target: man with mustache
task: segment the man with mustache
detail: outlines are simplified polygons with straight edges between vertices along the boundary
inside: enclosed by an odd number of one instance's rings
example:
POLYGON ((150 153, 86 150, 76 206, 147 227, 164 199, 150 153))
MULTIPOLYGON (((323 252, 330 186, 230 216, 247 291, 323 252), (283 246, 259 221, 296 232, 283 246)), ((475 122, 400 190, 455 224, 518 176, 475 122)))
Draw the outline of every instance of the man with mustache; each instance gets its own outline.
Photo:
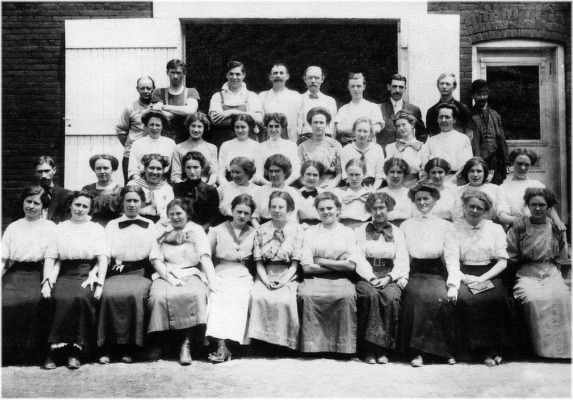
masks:
MULTIPOLYGON (((48 156, 40 156, 35 161, 35 175, 38 183, 46 192, 42 195, 43 203, 42 218, 53 221, 55 224, 71 218, 68 211, 68 201, 72 194, 70 190, 61 187, 55 184, 53 180, 56 173, 56 168, 54 160, 48 156)), ((20 202, 18 202, 12 213, 12 222, 24 217, 24 212, 20 202)))
MULTIPOLYGON (((323 70, 317 66, 310 66, 305 70, 304 80, 308 89, 302 96, 302 102, 299 114, 298 128, 299 136, 298 145, 312 136, 312 130, 306 119, 307 114, 312 108, 319 107, 326 108, 334 121, 337 113, 337 108, 336 101, 331 97, 324 94, 320 91, 321 86, 324 81, 325 77, 323 70)), ((326 135, 332 137, 333 135, 333 128, 329 125, 326 129, 326 135)))
POLYGON ((271 90, 261 92, 259 95, 262 105, 265 114, 276 113, 281 113, 286 116, 288 125, 287 132, 282 131, 281 138, 285 139, 289 139, 296 143, 298 139, 297 125, 298 115, 301 105, 301 94, 286 87, 286 83, 290 77, 287 67, 281 63, 273 64, 269 77, 269 79, 273 85, 271 90))
POLYGON ((127 174, 131 147, 134 141, 147 135, 147 133, 141 120, 142 113, 151 108, 151 99, 152 93, 155 88, 154 80, 148 76, 142 76, 137 80, 136 87, 139 94, 139 99, 125 107, 116 126, 115 131, 118 139, 124 147, 124 154, 122 164, 124 183, 127 184, 128 180, 127 174))
POLYGON ((385 149, 387 144, 395 142, 398 138, 396 135, 396 128, 394 124, 393 119, 399 111, 406 111, 415 116, 417 120, 415 126, 415 136, 418 141, 425 142, 426 138, 426 129, 423 122, 420 108, 410 103, 406 102, 403 98, 405 92, 407 88, 407 78, 399 74, 393 74, 387 87, 391 97, 380 105, 385 125, 379 135, 377 135, 377 142, 385 149))
POLYGON ((180 60, 176 59, 172 59, 167 63, 166 72, 171 85, 167 88, 158 88, 153 91, 151 100, 154 110, 162 111, 169 120, 169 129, 164 135, 173 139, 177 144, 187 140, 189 134, 184 125, 185 118, 198 110, 199 92, 194 88, 187 88, 185 84, 187 65, 180 60))
POLYGON ((483 158, 486 162, 490 171, 491 183, 499 185, 504 181, 507 175, 507 168, 509 151, 500 116, 497 112, 488 107, 489 88, 487 82, 481 78, 473 82, 471 89, 474 105, 471 110, 472 114, 472 128, 473 132, 472 145, 473 153, 483 158))

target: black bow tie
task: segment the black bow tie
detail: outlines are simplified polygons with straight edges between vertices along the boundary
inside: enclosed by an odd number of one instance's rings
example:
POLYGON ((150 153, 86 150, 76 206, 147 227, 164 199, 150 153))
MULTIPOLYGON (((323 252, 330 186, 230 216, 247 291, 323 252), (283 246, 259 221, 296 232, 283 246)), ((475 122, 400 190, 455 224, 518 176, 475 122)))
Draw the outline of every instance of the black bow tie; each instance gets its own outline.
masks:
POLYGON ((301 192, 302 196, 306 199, 309 197, 316 197, 318 194, 317 190, 315 189, 308 191, 303 191, 301 192))
POLYGON ((131 220, 120 221, 118 224, 119 228, 122 229, 126 228, 131 225, 135 224, 143 228, 148 228, 149 224, 149 222, 144 221, 140 219, 129 219, 131 220))

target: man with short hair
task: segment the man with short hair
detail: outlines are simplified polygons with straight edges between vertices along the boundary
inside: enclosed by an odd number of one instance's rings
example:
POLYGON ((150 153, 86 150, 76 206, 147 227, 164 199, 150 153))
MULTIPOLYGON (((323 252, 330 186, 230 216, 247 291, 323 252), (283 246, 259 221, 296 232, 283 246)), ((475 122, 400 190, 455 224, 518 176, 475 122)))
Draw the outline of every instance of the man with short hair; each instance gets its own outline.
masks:
POLYGON ((281 137, 284 139, 289 139, 296 143, 298 139, 297 125, 298 119, 298 115, 301 105, 301 94, 296 91, 287 88, 286 83, 290 77, 287 67, 281 63, 273 64, 269 78, 272 84, 272 90, 264 91, 259 94, 263 110, 265 114, 276 113, 281 113, 285 115, 287 119, 287 132, 282 132, 281 137))
POLYGON ((426 129, 423 122, 420 108, 410 103, 406 102, 403 98, 405 92, 407 88, 407 78, 399 74, 393 74, 387 86, 390 96, 388 100, 380 104, 380 106, 385 125, 381 132, 377 137, 377 142, 385 149, 387 145, 396 141, 399 137, 396 136, 396 128, 394 124, 393 119, 399 111, 405 111, 416 117, 415 132, 416 139, 424 143, 426 139, 426 129))
MULTIPOLYGON (((54 160, 48 156, 40 156, 35 161, 35 175, 37 182, 45 191, 44 197, 49 200, 43 204, 45 207, 42 211, 42 217, 55 223, 59 223, 70 218, 68 210, 68 200, 73 195, 71 191, 54 184, 54 176, 57 172, 54 160)), ((21 203, 17 202, 16 206, 13 210, 12 217, 13 222, 25 216, 21 203)))
POLYGON ((155 88, 154 80, 148 76, 142 76, 137 81, 136 86, 139 96, 138 100, 126 106, 120 116, 119 121, 115 129, 118 139, 124 147, 124 153, 122 161, 122 168, 124 180, 124 184, 127 184, 128 180, 127 174, 131 147, 134 141, 147 135, 147 133, 141 120, 142 113, 151 108, 151 99, 152 93, 155 88))
MULTIPOLYGON (((299 134, 298 144, 312 136, 312 129, 306 119, 308 113, 312 108, 319 107, 325 107, 331 115, 333 121, 335 120, 337 112, 337 107, 335 99, 322 93, 320 89, 325 79, 325 75, 321 67, 315 66, 309 66, 305 71, 304 80, 308 90, 302 94, 302 102, 299 114, 298 130, 299 134)), ((326 135, 332 137, 334 132, 333 128, 330 124, 326 129, 326 135)))
POLYGON ((172 59, 167 63, 166 72, 171 85, 167 88, 158 88, 153 91, 152 96, 153 109, 161 111, 166 115, 169 121, 169 126, 168 133, 164 132, 163 136, 171 137, 177 144, 186 140, 190 136, 184 125, 185 118, 198 110, 199 92, 194 88, 187 88, 185 84, 186 78, 187 65, 180 60, 176 59, 172 59))
POLYGON ((472 145, 472 149, 474 154, 483 158, 486 162, 491 173, 492 178, 490 182, 499 185, 504 181, 507 175, 507 170, 509 151, 500 116, 497 112, 488 107, 489 90, 487 82, 481 78, 472 82, 471 93, 474 101, 474 105, 471 110, 472 114, 472 128, 473 132, 472 145))
POLYGON ((459 116, 454 127, 456 130, 465 134, 471 139, 472 135, 471 124, 472 115, 471 112, 467 106, 453 98, 453 92, 457 87, 456 75, 452 73, 442 73, 437 80, 437 87, 440 93, 440 99, 435 105, 428 109, 426 116, 426 131, 429 137, 440 133, 440 128, 438 122, 438 106, 443 103, 455 105, 459 112, 459 116))
MULTIPOLYGON (((209 115, 214 125, 211 130, 211 142, 219 148, 223 142, 235 138, 234 130, 231 124, 231 119, 233 115, 244 113, 250 115, 259 126, 263 121, 263 111, 261 102, 259 96, 254 92, 248 90, 244 80, 246 76, 246 70, 244 64, 238 61, 230 61, 227 65, 227 71, 226 75, 227 81, 222 87, 221 91, 214 94, 210 100, 209 115)), ((257 132, 249 132, 249 137, 255 140, 259 141, 257 132)))
POLYGON ((378 135, 384 126, 384 122, 381 111, 378 105, 369 101, 365 100, 363 95, 366 88, 366 80, 362 73, 355 73, 351 72, 348 77, 348 89, 352 98, 351 102, 342 106, 338 112, 338 114, 334 120, 334 124, 337 135, 336 138, 343 146, 356 140, 353 129, 354 122, 361 117, 369 117, 373 124, 372 131, 373 137, 378 135))

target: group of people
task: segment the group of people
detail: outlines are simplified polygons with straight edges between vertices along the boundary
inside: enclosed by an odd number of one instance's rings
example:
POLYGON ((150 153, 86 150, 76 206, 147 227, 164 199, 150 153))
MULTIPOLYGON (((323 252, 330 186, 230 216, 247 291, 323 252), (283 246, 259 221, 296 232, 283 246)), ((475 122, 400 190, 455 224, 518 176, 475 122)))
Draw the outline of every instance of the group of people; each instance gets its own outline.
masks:
POLYGON ((389 85, 390 105, 379 106, 362 99, 365 83, 363 74, 349 74, 352 102, 336 111, 336 103, 318 90, 324 78, 319 67, 309 67, 304 75, 310 92, 302 95, 284 88, 289 76, 285 66, 277 63, 271 71, 272 90, 257 95, 246 90, 244 65, 231 61, 223 90, 213 96, 208 115, 197 110, 198 91, 184 86, 185 65, 174 59, 166 65, 171 87, 157 90, 149 76, 138 79, 139 100, 126 109, 116 129, 126 149, 122 163, 125 187, 112 178, 120 163, 113 155, 96 154, 88 161, 98 180, 73 193, 54 184, 56 165, 49 156, 38 157, 35 168, 39 186, 25 187, 2 239, 3 347, 5 352, 48 348, 44 368, 55 369, 62 355, 71 369, 80 367, 80 354, 96 354, 100 364, 108 364, 116 353, 127 364, 145 346, 150 360, 161 358, 167 344, 176 344, 181 365, 190 365, 192 344, 213 347, 208 357, 214 364, 231 360, 232 353, 253 340, 307 353, 359 353, 365 362, 385 364, 399 353, 408 354, 414 368, 437 358, 454 365, 458 356, 469 353, 490 367, 501 364, 504 350, 516 343, 516 327, 524 323, 536 354, 543 357, 570 358, 571 298, 558 264, 569 257, 564 225, 555 210, 555 195, 541 182, 528 178, 529 168, 538 161, 535 152, 520 147, 509 152, 494 135, 503 134, 497 113, 487 108, 487 85, 479 81, 472 86, 487 134, 482 135, 468 108, 456 105, 451 95, 456 79, 450 74, 442 74, 437 83, 443 100, 426 114, 435 120, 423 124, 419 110, 403 101, 406 79, 396 74, 389 85), (508 166, 514 168, 512 177, 505 176, 508 166), (382 149, 378 142, 391 139, 382 149))

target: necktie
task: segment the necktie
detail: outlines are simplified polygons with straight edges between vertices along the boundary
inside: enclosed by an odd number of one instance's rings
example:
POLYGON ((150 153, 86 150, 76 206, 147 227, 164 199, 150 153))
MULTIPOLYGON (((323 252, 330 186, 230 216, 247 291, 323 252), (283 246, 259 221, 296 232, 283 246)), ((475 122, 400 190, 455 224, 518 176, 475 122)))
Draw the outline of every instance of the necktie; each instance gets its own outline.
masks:
POLYGON ((281 243, 283 243, 285 239, 283 230, 280 230, 278 229, 274 231, 273 237, 281 243))
POLYGON ((308 197, 316 197, 318 194, 317 190, 315 189, 308 191, 302 191, 301 194, 305 199, 308 199, 308 197))
POLYGON ((143 228, 148 228, 149 224, 150 223, 139 219, 129 219, 131 220, 120 221, 118 224, 119 228, 122 229, 126 228, 131 225, 135 224, 143 228))
POLYGON ((43 189, 45 190, 43 197, 45 201, 45 208, 47 208, 50 206, 53 195, 53 188, 51 187, 43 189))
POLYGON ((386 242, 393 242, 393 234, 391 225, 388 222, 383 228, 376 228, 373 223, 369 223, 366 228, 366 240, 378 240, 382 234, 386 242))

